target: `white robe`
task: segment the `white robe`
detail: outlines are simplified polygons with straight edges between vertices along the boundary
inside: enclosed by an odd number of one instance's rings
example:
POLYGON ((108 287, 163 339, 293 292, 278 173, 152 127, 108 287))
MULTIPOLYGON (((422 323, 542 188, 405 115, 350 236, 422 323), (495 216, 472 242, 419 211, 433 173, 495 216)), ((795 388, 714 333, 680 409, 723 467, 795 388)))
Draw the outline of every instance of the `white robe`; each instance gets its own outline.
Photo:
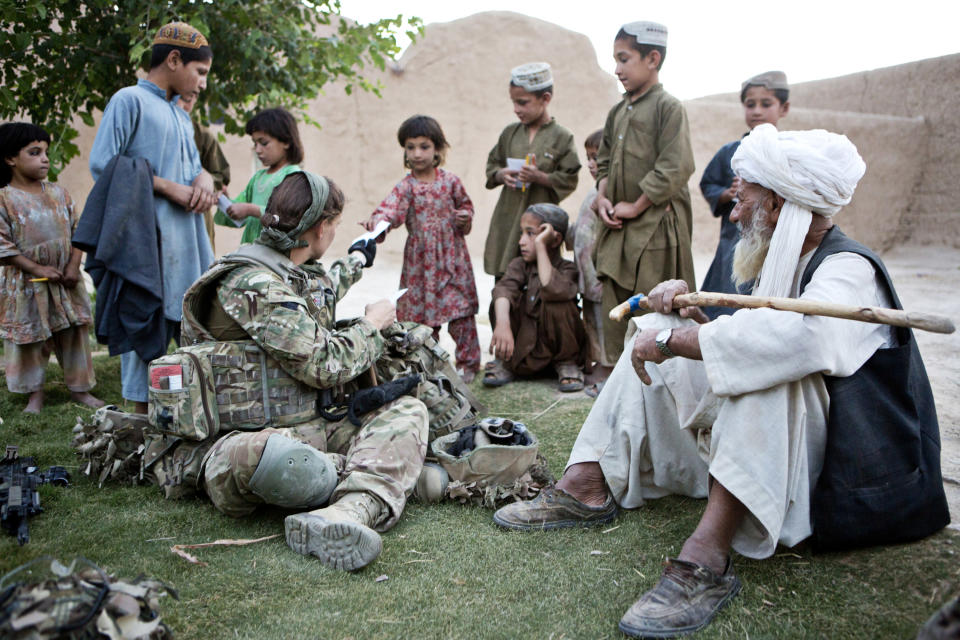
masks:
MULTIPOLYGON (((616 501, 624 508, 639 508, 645 500, 673 493, 705 498, 709 473, 745 505, 749 512, 733 539, 734 550, 753 559, 772 556, 778 541, 791 547, 810 535, 809 499, 822 467, 829 399, 822 375, 850 376, 879 348, 893 344, 893 333, 889 326, 765 309, 741 310, 702 326, 699 335, 703 362, 676 357, 659 365, 647 364, 653 385, 644 385, 633 370, 630 359, 632 335, 629 331, 625 349, 580 432, 567 465, 591 461, 599 462, 616 501)), ((853 253, 837 253, 823 260, 801 298, 862 306, 892 306, 869 261, 853 253)), ((689 324, 678 316, 650 313, 631 322, 635 330, 689 324)), ((801 257, 791 295, 796 298, 802 274, 812 255, 813 251, 801 257)))

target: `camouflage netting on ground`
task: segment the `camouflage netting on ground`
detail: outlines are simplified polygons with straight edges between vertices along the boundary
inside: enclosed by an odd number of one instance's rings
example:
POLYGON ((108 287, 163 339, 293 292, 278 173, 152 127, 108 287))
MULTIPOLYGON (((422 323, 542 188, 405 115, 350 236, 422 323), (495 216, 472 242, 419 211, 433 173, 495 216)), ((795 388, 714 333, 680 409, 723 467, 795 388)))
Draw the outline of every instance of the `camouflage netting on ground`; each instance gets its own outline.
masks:
POLYGON ((73 446, 81 462, 81 472, 88 476, 97 477, 101 487, 108 480, 114 483, 136 484, 151 482, 141 474, 141 461, 144 449, 144 429, 149 426, 146 415, 121 412, 116 406, 110 405, 98 409, 86 420, 78 417, 74 430, 73 446))
POLYGON ((48 557, 41 557, 16 569, 0 579, 0 637, 16 640, 39 640, 51 638, 81 639, 106 638, 113 640, 132 640, 136 639, 165 640, 174 636, 161 620, 158 609, 159 599, 168 594, 177 599, 177 593, 170 587, 158 581, 141 576, 131 581, 116 579, 86 559, 78 558, 68 566, 48 557))

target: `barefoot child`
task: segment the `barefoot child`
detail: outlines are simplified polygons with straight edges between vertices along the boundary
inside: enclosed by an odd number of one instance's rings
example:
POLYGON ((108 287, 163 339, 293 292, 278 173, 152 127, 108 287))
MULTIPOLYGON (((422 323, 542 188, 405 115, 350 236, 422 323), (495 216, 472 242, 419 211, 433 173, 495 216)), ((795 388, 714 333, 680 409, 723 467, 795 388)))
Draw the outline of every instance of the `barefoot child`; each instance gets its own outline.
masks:
MULTIPOLYGON (((593 254, 601 224, 592 208, 598 192, 594 186, 588 193, 581 205, 578 218, 568 234, 573 248, 575 261, 579 274, 579 291, 582 301, 582 312, 586 334, 588 339, 590 358, 594 364, 588 380, 591 384, 585 392, 592 397, 596 397, 604 381, 609 375, 615 362, 611 362, 607 357, 604 348, 602 306, 602 286, 597 277, 593 254)), ((587 137, 584 144, 587 160, 587 166, 593 180, 597 178, 597 156, 602 136, 602 130, 597 130, 587 137)))
POLYGON ((92 321, 89 300, 79 269, 82 252, 71 246, 71 234, 79 219, 69 194, 60 186, 44 181, 49 169, 47 154, 50 137, 42 128, 27 123, 10 123, 0 126, 0 187, 0 309, 0 335, 3 339, 5 372, 10 392, 31 394, 24 412, 38 414, 43 407, 45 368, 52 350, 64 371, 64 380, 73 400, 99 408, 104 403, 87 392, 96 384, 87 327, 92 321))
POLYGON ((470 232, 474 208, 458 176, 441 169, 448 144, 439 123, 430 116, 416 115, 403 122, 398 131, 398 140, 404 151, 404 165, 411 170, 362 225, 370 231, 382 220, 388 221, 393 229, 405 223, 408 231, 400 287, 409 289, 397 302, 397 318, 402 321, 414 321, 432 327, 436 339, 444 322, 456 345, 456 366, 465 382, 471 382, 480 366, 481 355, 475 317, 478 310, 478 299, 472 265, 464 236, 470 232))
POLYGON ((576 301, 578 281, 577 267, 561 257, 560 248, 568 226, 567 214, 559 206, 543 203, 531 206, 520 218, 519 256, 510 262, 506 272, 493 288, 494 329, 490 350, 497 358, 487 368, 483 381, 484 386, 501 386, 512 381, 516 375, 532 375, 551 365, 557 371, 560 391, 569 392, 583 390, 583 366, 586 348, 586 338, 576 301))
POLYGON ((580 164, 571 132, 557 123, 548 113, 554 90, 551 69, 547 63, 539 62, 521 65, 512 70, 509 94, 519 121, 506 127, 488 156, 486 171, 488 190, 503 185, 491 220, 484 251, 484 271, 498 278, 502 276, 511 260, 518 255, 519 217, 530 205, 543 202, 557 204, 576 189, 580 164), (523 160, 525 164, 519 169, 508 168, 508 159, 523 160))
POLYGON ((672 279, 685 279, 692 291, 695 286, 691 244, 692 212, 687 182, 695 168, 686 115, 682 103, 665 91, 659 81, 659 72, 666 54, 667 28, 651 21, 625 24, 616 35, 613 48, 617 74, 625 91, 624 99, 612 108, 608 115, 598 156, 598 193, 596 209, 603 226, 598 237, 595 257, 598 276, 602 283, 603 331, 607 356, 615 363, 621 354, 627 323, 609 320, 608 311, 636 293, 648 293, 657 283, 672 279))
POLYGON ((241 222, 244 227, 240 244, 252 243, 259 238, 262 227, 261 218, 272 191, 289 174, 300 170, 299 164, 303 159, 304 152, 295 118, 283 108, 271 108, 260 112, 247 122, 245 132, 253 138, 255 152, 263 167, 254 174, 243 191, 225 213, 219 210, 214 218, 216 223, 225 226, 238 226, 241 222))
MULTIPOLYGON (((732 274, 734 248, 740 237, 737 225, 729 220, 729 216, 736 203, 735 194, 739 186, 739 181, 732 170, 730 161, 740 144, 740 139, 725 145, 717 152, 706 168, 700 183, 701 191, 711 207, 714 216, 721 219, 720 239, 715 255, 700 290, 722 293, 749 293, 749 290, 740 291, 733 285, 732 274)), ((777 124, 789 111, 789 88, 785 74, 780 71, 770 71, 749 78, 742 84, 741 98, 746 124, 750 130, 763 123, 777 124)), ((712 321, 720 315, 733 313, 734 309, 723 307, 703 307, 704 311, 712 321)))

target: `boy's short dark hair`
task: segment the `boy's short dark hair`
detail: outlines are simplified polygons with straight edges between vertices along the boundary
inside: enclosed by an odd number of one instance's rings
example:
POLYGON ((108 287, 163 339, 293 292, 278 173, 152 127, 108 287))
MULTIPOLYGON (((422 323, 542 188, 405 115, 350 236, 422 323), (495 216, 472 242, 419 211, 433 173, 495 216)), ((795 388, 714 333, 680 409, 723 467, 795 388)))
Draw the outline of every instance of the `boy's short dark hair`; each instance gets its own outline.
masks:
POLYGON ((602 136, 603 132, 601 128, 592 133, 585 139, 584 146, 586 148, 599 149, 602 141, 602 136))
MULTIPOLYGON (((538 98, 542 98, 544 94, 548 93, 555 96, 554 87, 555 86, 551 85, 541 89, 530 91, 525 89, 524 90, 538 98)), ((522 87, 511 80, 510 85, 511 86, 520 88, 524 88, 522 87)))
POLYGON ((642 44, 638 42, 636 36, 631 35, 621 28, 616 35, 615 40, 623 40, 629 42, 632 48, 636 50, 640 53, 643 59, 653 51, 659 51, 661 59, 656 71, 660 71, 666 56, 666 47, 659 45, 642 44))
POLYGON ((180 56, 184 64, 197 61, 205 61, 212 60, 213 56, 212 49, 208 46, 202 46, 198 48, 192 48, 166 44, 157 44, 152 47, 150 63, 150 69, 154 69, 164 63, 170 53, 175 50, 180 51, 180 56))
MULTIPOLYGON (((780 103, 782 105, 789 101, 789 89, 772 89, 773 94, 780 103)), ((742 89, 740 95, 740 100, 742 104, 745 100, 747 91, 750 87, 759 86, 764 86, 759 84, 747 84, 742 89)))
POLYGON ((263 132, 284 143, 289 145, 286 152, 286 158, 289 164, 299 164, 304 158, 304 149, 300 138, 296 120, 290 112, 282 108, 270 108, 259 112, 246 123, 245 132, 250 135, 257 131, 263 132))
MULTIPOLYGON (((297 227, 303 215, 313 202, 312 192, 307 176, 300 170, 287 175, 271 193, 264 214, 263 225, 275 228, 286 233, 297 227)), ((344 194, 337 184, 329 178, 325 178, 329 186, 328 197, 318 224, 323 221, 340 215, 344 206, 344 194)))
POLYGON ((18 155, 23 148, 36 141, 51 143, 51 137, 44 129, 31 123, 20 122, 0 124, 0 187, 6 186, 12 178, 12 169, 4 160, 18 155))

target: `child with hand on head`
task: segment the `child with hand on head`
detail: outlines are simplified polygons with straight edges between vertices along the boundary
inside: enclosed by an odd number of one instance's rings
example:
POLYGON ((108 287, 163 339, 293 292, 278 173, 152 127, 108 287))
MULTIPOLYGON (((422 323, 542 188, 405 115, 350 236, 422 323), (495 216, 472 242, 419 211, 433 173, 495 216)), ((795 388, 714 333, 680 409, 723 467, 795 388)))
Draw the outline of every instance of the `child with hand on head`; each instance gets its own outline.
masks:
MULTIPOLYGON (((721 293, 749 293, 750 285, 745 283, 740 291, 734 285, 732 275, 735 247, 740 237, 737 225, 729 220, 729 216, 736 203, 735 194, 740 184, 731 167, 731 159, 741 143, 739 139, 725 145, 716 153, 706 168, 700 182, 700 188, 714 216, 721 219, 720 240, 714 257, 700 290, 721 293)), ((778 71, 769 71, 749 78, 742 84, 740 96, 746 124, 750 130, 763 123, 777 124, 789 111, 789 87, 785 73, 778 71)), ((720 315, 733 313, 735 309, 724 307, 704 307, 703 310, 712 321, 720 315)))
POLYGON ((409 289, 397 302, 397 318, 402 321, 413 321, 432 327, 438 339, 441 324, 447 323, 447 329, 456 344, 456 367, 466 383, 471 382, 480 366, 481 355, 475 317, 478 310, 478 299, 472 265, 464 236, 471 231, 474 208, 459 178, 455 175, 441 168, 449 145, 438 122, 429 116, 415 115, 403 122, 398 131, 398 142, 404 150, 404 166, 411 170, 393 189, 362 226, 371 232, 380 221, 388 221, 393 229, 405 223, 408 232, 399 287, 409 289))
POLYGON ((491 219, 484 252, 484 270, 496 278, 501 277, 512 259, 516 257, 519 237, 519 217, 530 205, 543 202, 557 204, 576 189, 580 165, 571 132, 557 123, 549 114, 548 109, 554 94, 553 77, 549 63, 537 62, 518 66, 511 71, 509 94, 519 122, 506 126, 488 157, 486 172, 488 190, 503 186, 491 219), (521 168, 510 168, 511 162, 521 168))
POLYGON ((686 115, 682 103, 664 90, 658 74, 666 55, 667 27, 653 22, 634 22, 622 26, 616 36, 613 49, 617 75, 625 91, 623 100, 612 108, 605 123, 598 159, 598 194, 594 207, 603 225, 597 241, 595 257, 598 276, 602 284, 603 330, 606 354, 614 362, 622 352, 627 323, 608 319, 610 310, 636 293, 647 293, 658 283, 672 279, 684 279, 693 290, 695 286, 692 250, 692 211, 687 183, 694 170, 694 161, 686 115))
POLYGON ((569 392, 583 390, 582 366, 586 355, 586 338, 577 302, 578 274, 575 264, 561 257, 560 249, 568 227, 567 212, 555 205, 542 203, 530 206, 520 218, 519 257, 513 259, 493 290, 493 336, 489 350, 498 358, 488 365, 483 381, 484 385, 494 387, 509 383, 518 375, 532 375, 552 365, 558 374, 560 391, 569 392))
POLYGON ((105 404, 88 392, 96 384, 87 327, 92 321, 89 298, 80 273, 81 250, 71 247, 71 236, 80 218, 69 194, 60 186, 45 181, 49 168, 47 153, 50 137, 42 128, 26 123, 9 123, 0 126, 0 262, 0 332, 4 342, 4 362, 8 389, 12 392, 30 394, 24 413, 39 413, 43 406, 45 367, 53 350, 64 372, 64 381, 74 400, 91 407, 99 407, 105 404))
MULTIPOLYGON (((579 291, 582 301, 584 323, 589 345, 590 360, 595 364, 586 381, 593 383, 585 390, 587 394, 595 398, 603 382, 609 375, 615 362, 608 359, 604 347, 603 335, 602 286, 597 277, 593 256, 598 235, 602 225, 592 207, 597 195, 597 187, 592 187, 582 203, 577 220, 568 232, 568 247, 572 245, 575 261, 579 274, 579 291)), ((602 137, 602 130, 598 130, 589 135, 584 143, 588 169, 593 180, 597 178, 597 157, 602 137)))
POLYGON ((288 175, 300 169, 299 164, 303 161, 304 152, 295 118, 286 109, 272 108, 257 113, 246 125, 245 132, 253 138, 255 152, 263 167, 254 174, 243 191, 234 201, 226 212, 218 211, 214 219, 217 224, 233 227, 243 225, 244 229, 241 238, 241 244, 252 243, 259 237, 262 228, 261 218, 273 189, 288 175))

